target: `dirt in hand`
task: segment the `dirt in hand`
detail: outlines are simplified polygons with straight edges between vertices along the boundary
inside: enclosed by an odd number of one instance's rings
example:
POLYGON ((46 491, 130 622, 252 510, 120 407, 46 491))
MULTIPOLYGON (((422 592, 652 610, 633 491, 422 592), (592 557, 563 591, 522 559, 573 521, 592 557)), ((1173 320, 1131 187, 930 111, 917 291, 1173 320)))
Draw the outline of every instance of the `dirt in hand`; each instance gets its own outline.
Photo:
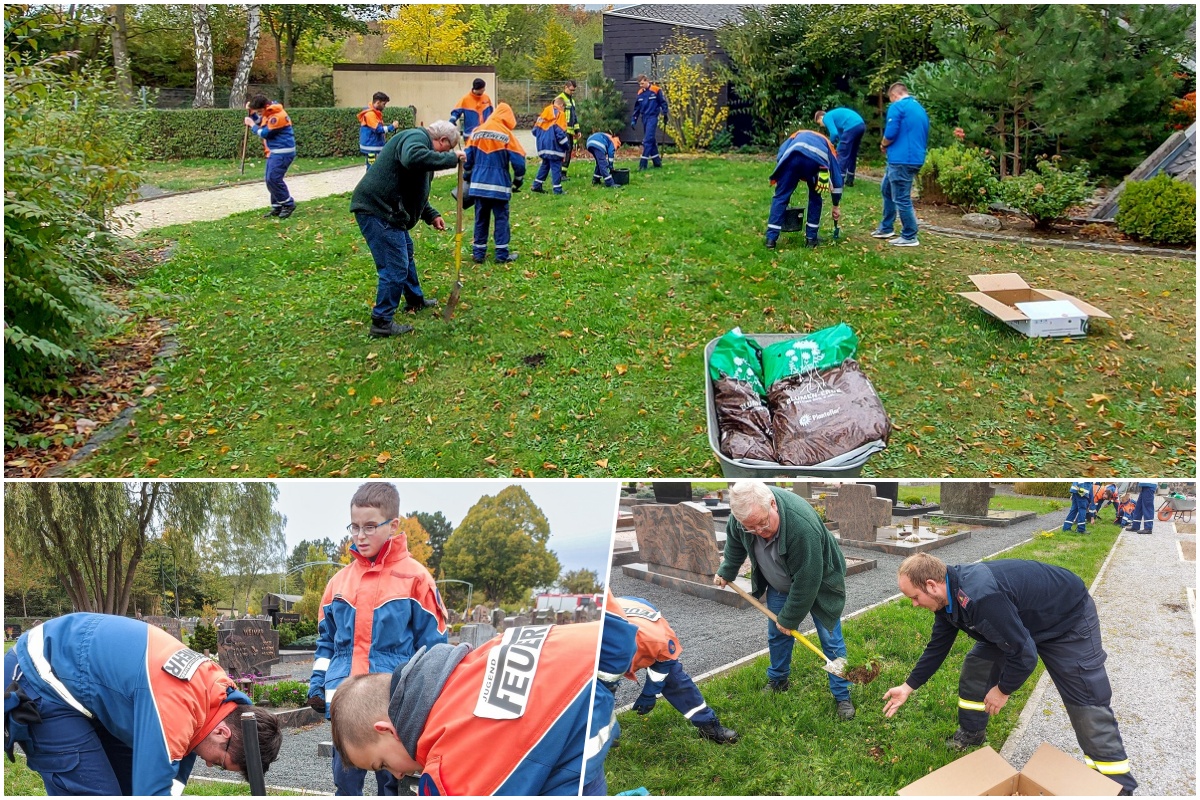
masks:
POLYGON ((882 670, 878 661, 871 661, 869 665, 852 667, 846 670, 842 675, 843 678, 857 684, 865 685, 871 683, 878 677, 882 670))

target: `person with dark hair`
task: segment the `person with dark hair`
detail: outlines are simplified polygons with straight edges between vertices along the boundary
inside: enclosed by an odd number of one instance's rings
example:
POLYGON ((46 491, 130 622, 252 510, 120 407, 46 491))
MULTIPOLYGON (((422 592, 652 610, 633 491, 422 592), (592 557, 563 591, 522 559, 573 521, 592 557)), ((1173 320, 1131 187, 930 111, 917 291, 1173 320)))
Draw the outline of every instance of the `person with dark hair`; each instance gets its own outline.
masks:
POLYGON ((398 121, 394 121, 390 126, 383 122, 383 112, 390 100, 389 96, 382 92, 375 92, 370 105, 358 113, 357 117, 360 122, 360 152, 366 158, 366 167, 368 171, 386 142, 386 133, 398 131, 399 127, 398 121))
POLYGON ((576 80, 568 79, 564 84, 564 89, 556 98, 562 98, 564 105, 564 110, 566 117, 566 123, 564 127, 568 137, 568 148, 563 162, 562 175, 564 180, 568 178, 568 172, 575 146, 580 134, 581 128, 574 96, 577 86, 576 80))
POLYGON ((836 149, 838 162, 844 177, 846 186, 853 186, 860 143, 865 132, 865 122, 859 114, 850 108, 839 107, 828 110, 818 110, 813 117, 816 123, 826 128, 830 142, 836 149))
POLYGON ((976 641, 963 660, 958 693, 958 730, 946 743, 951 749, 963 750, 984 744, 989 718, 1002 710, 1011 694, 1025 683, 1041 659, 1062 700, 1087 765, 1121 784, 1120 795, 1131 795, 1139 783, 1134 779, 1111 704, 1112 690, 1104 665, 1107 655, 1102 647, 1100 623, 1095 603, 1081 578, 1064 568, 1029 560, 1006 559, 951 566, 926 552, 907 557, 899 566, 898 587, 914 606, 934 612, 933 630, 924 651, 904 683, 885 692, 884 716, 890 717, 933 676, 949 655, 960 630, 976 641))
POLYGON ((461 127, 462 135, 464 139, 472 133, 476 127, 486 121, 493 111, 492 101, 484 91, 486 82, 482 79, 477 78, 472 81, 472 87, 469 93, 463 97, 450 113, 449 118, 450 122, 461 127))
POLYGON ((639 171, 647 168, 648 161, 652 161, 654 168, 661 168, 662 162, 657 143, 658 117, 662 116, 664 124, 668 122, 669 114, 666 97, 660 87, 643 74, 638 76, 639 91, 636 97, 630 128, 635 127, 639 118, 642 120, 644 130, 642 142, 643 149, 639 162, 639 171))
MULTIPOLYGON (((362 483, 350 501, 351 563, 334 575, 325 587, 318 616, 318 639, 308 693, 310 707, 326 715, 338 688, 349 676, 370 673, 389 673, 406 664, 420 648, 447 642, 446 612, 431 573, 409 554, 406 536, 400 532, 400 494, 393 483, 376 481, 362 483)), ((344 752, 335 746, 332 759, 333 779, 338 795, 362 796, 366 770, 346 761, 344 752)), ((375 769, 379 795, 397 795, 397 781, 384 770, 375 769)))
POLYGON ((256 94, 247 102, 248 115, 244 119, 244 124, 256 135, 262 139, 266 160, 264 179, 270 195, 271 209, 264 217, 288 218, 294 211, 296 204, 290 193, 284 179, 287 171, 296 156, 296 144, 291 120, 281 104, 269 101, 265 95, 256 94))
POLYGON ((189 649, 168 632, 138 620, 106 614, 74 613, 50 620, 25 632, 5 655, 4 702, 5 751, 12 761, 14 744, 20 744, 30 768, 41 775, 47 795, 164 796, 181 794, 198 756, 208 765, 245 774, 247 769, 240 714, 252 710, 258 724, 259 751, 264 772, 278 756, 283 736, 274 715, 253 705, 216 661, 189 649))

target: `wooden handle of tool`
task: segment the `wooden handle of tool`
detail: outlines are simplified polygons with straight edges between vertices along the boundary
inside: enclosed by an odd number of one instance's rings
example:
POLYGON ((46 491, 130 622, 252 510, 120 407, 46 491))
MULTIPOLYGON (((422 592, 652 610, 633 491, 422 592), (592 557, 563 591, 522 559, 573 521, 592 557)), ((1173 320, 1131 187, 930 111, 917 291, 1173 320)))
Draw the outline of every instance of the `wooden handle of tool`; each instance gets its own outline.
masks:
POLYGON ((240 170, 240 174, 244 174, 244 170, 247 146, 248 141, 249 127, 244 125, 244 135, 241 149, 240 170))
MULTIPOLYGON (((778 621, 776 615, 763 604, 744 590, 734 582, 730 581, 725 584, 733 589, 740 595, 778 625, 778 621)), ((811 642, 797 631, 793 630, 792 634, 794 638, 802 643, 823 659, 827 661, 829 660, 825 654, 811 642)))
POLYGON ((457 167, 457 185, 456 198, 457 202, 456 219, 456 235, 460 243, 463 230, 463 185, 464 187, 463 175, 464 169, 462 161, 459 161, 457 167))

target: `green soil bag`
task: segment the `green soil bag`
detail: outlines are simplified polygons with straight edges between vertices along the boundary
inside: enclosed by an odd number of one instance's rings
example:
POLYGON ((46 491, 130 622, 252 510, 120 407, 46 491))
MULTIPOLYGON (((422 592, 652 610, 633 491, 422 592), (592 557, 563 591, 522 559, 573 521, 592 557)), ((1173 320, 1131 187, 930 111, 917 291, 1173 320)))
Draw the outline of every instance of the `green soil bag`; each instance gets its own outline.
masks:
POLYGON ((714 382, 726 377, 749 384, 759 396, 765 397, 767 393, 762 377, 762 348, 755 340, 744 335, 739 328, 735 327, 720 338, 709 357, 708 368, 710 377, 714 382))
POLYGON ((770 413, 764 401, 765 391, 761 378, 760 345, 735 328, 721 337, 710 356, 708 364, 718 422, 721 453, 732 459, 750 459, 772 462, 776 460, 773 448, 770 413))
POLYGON ((813 370, 823 370, 838 366, 846 359, 855 356, 859 338, 845 322, 840 324, 819 330, 800 338, 770 345, 762 351, 763 382, 769 390, 778 381, 791 376, 800 375, 813 370))

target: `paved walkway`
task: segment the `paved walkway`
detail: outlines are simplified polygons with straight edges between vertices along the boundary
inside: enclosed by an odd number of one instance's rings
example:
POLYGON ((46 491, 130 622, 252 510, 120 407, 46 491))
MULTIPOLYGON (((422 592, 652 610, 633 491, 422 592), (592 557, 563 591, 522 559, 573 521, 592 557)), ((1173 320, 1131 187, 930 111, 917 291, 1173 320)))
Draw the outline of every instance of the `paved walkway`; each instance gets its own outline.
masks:
MULTIPOLYGON (((1122 533, 1091 590, 1097 605, 1107 659, 1106 668, 1113 687, 1113 704, 1140 796, 1196 796, 1196 674, 1197 648, 1195 620, 1189 608, 1188 589, 1196 590, 1196 562, 1181 560, 1180 541, 1195 541, 1195 535, 1178 535, 1173 522, 1155 522, 1153 535, 1122 533)), ((1043 674, 1024 710, 1019 725, 1000 751, 1013 765, 1021 768, 1041 743, 1045 741, 1082 760, 1082 755, 1062 702, 1048 675, 1043 674)))
MULTIPOLYGON (((265 186, 259 182, 199 191, 180 193, 141 201, 118 207, 114 212, 118 218, 127 219, 127 224, 118 227, 117 232, 124 236, 135 237, 148 230, 171 225, 222 219, 233 214, 258 209, 267 210, 269 201, 265 186)), ((364 166, 355 166, 342 169, 288 176, 286 180, 293 197, 299 203, 331 195, 351 192, 364 174, 364 166)), ((516 135, 528 154, 536 152, 532 132, 519 130, 516 135)), ((448 170, 436 174, 440 176, 454 173, 448 170)))

